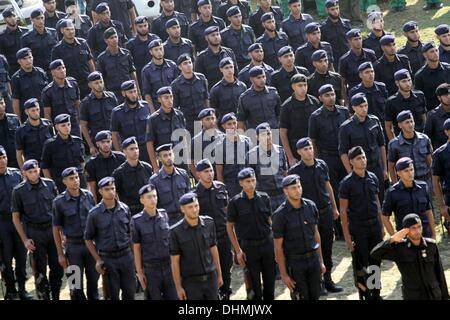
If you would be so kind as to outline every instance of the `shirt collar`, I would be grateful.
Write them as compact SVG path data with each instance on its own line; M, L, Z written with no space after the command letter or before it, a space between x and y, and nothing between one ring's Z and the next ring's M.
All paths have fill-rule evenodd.
M143 214L142 212L144 219L144 220L149 221L153 219L158 220L162 218L163 217L160 211L160 209L155 210L157 211L155 216L151 217L144 208L143 210Z
M200 225L202 227L206 226L205 225L205 223L202 217L200 215L199 218L199 224L198 222L197 226L191 228L196 228ZM189 229L191 226L187 223L186 219L183 219L182 225L185 230Z
M37 185L38 189L42 188L43 187L47 187L47 186L46 182L42 179L40 178L38 183ZM27 187L28 191L31 191L33 187L33 186L27 179L25 183L25 184Z
M163 167L159 170L159 173L163 179L169 178L170 177L168 173L165 171ZM171 176L178 175L179 175L179 171L178 170L175 166L173 172Z

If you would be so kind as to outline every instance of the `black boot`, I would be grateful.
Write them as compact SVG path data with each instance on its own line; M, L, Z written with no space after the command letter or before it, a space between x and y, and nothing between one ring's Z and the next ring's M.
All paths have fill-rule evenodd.
M52 300L56 301L60 300L60 290L53 290L52 288L51 292Z
M328 294L328 292L326 288L325 287L325 283L322 279L320 282L320 296L327 296Z
M324 275L324 281L326 290L331 293L335 293L342 292L343 290L343 288L335 284L332 280L331 276L331 272L326 272Z
M18 293L15 287L11 287L13 288L6 289L6 293L4 297L4 300L20 300Z
M32 295L27 292L25 288L25 284L23 283L24 284L19 284L19 291L18 293L20 300L34 300Z

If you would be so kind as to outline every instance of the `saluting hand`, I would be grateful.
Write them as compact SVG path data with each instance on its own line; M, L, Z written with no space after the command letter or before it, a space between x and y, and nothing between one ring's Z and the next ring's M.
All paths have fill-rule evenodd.
M403 240L409 233L409 228L403 228L403 229L395 233L391 238L391 242L393 242L397 243Z
M28 251L33 252L34 252L36 248L33 240L31 239L27 239L24 243L24 245Z

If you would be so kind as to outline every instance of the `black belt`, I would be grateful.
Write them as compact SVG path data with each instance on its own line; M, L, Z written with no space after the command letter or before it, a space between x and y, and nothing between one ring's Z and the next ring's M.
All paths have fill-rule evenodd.
M184 280L188 280L196 282L204 282L209 280L213 278L215 273L214 272L210 272L210 273L202 275L195 276L191 276L184 278Z
M160 261L148 262L144 262L143 264L144 268L150 268L161 267L165 267L170 264L170 260L168 259L166 260Z
M83 238L66 238L66 243L73 244L85 244L85 242Z
M374 219L362 220L350 220L350 223L353 223L364 226L370 226L375 224L380 221L377 219L379 218L372 218Z
M244 239L239 240L239 242L243 245L253 246L257 246L263 244L269 240L269 237L266 237L266 238L254 240L250 240Z
M315 251L311 251L303 254L293 254L287 255L287 258L290 259L307 259L315 256L318 253Z
M26 222L26 226L29 227L37 229L46 229L52 226L52 222L38 223L38 224Z
M413 179L424 181L428 180L430 178L430 174L428 172L428 174L420 176L417 176Z
M131 252L131 249L128 247L126 248L114 251L99 251L100 256L109 257L120 257L126 255L126 254Z

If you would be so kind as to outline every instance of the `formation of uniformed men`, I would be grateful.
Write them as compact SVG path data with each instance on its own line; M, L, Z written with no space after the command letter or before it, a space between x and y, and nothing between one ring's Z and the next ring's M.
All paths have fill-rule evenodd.
M7 27L0 35L0 245L4 262L5 299L31 299L25 288L27 250L31 256L37 298L58 300L64 275L70 276L74 266L84 278L80 285L69 283L71 300L99 300L98 281L101 275L104 299L134 299L137 285L143 289L147 299L229 299L232 293L231 272L233 264L241 266L248 299L274 300L276 279L281 278L295 300L310 300L344 290L332 280L334 238L344 240L352 254L355 283L361 299L381 299L379 289L367 289L368 265L380 265L382 259L394 260L402 273L405 299L448 299L448 291L436 247L435 212L439 209L447 227L450 223L450 27L444 23L434 29L439 44L421 39L418 24L411 20L401 27L407 44L397 51L395 36L385 32L382 13L369 13L370 32L365 39L340 12L338 0L326 0L327 18L321 24L301 11L301 0L288 0L289 17L269 0L258 0L259 9L252 13L248 1L162 0L160 15L150 23L149 18L137 15L133 0L92 0L89 15L82 15L76 1L66 0L62 8L53 0L44 0L44 8L31 11L31 30L21 27L12 6L1 12ZM420 268L423 277L413 276L415 268ZM391 239L381 243L386 232Z

